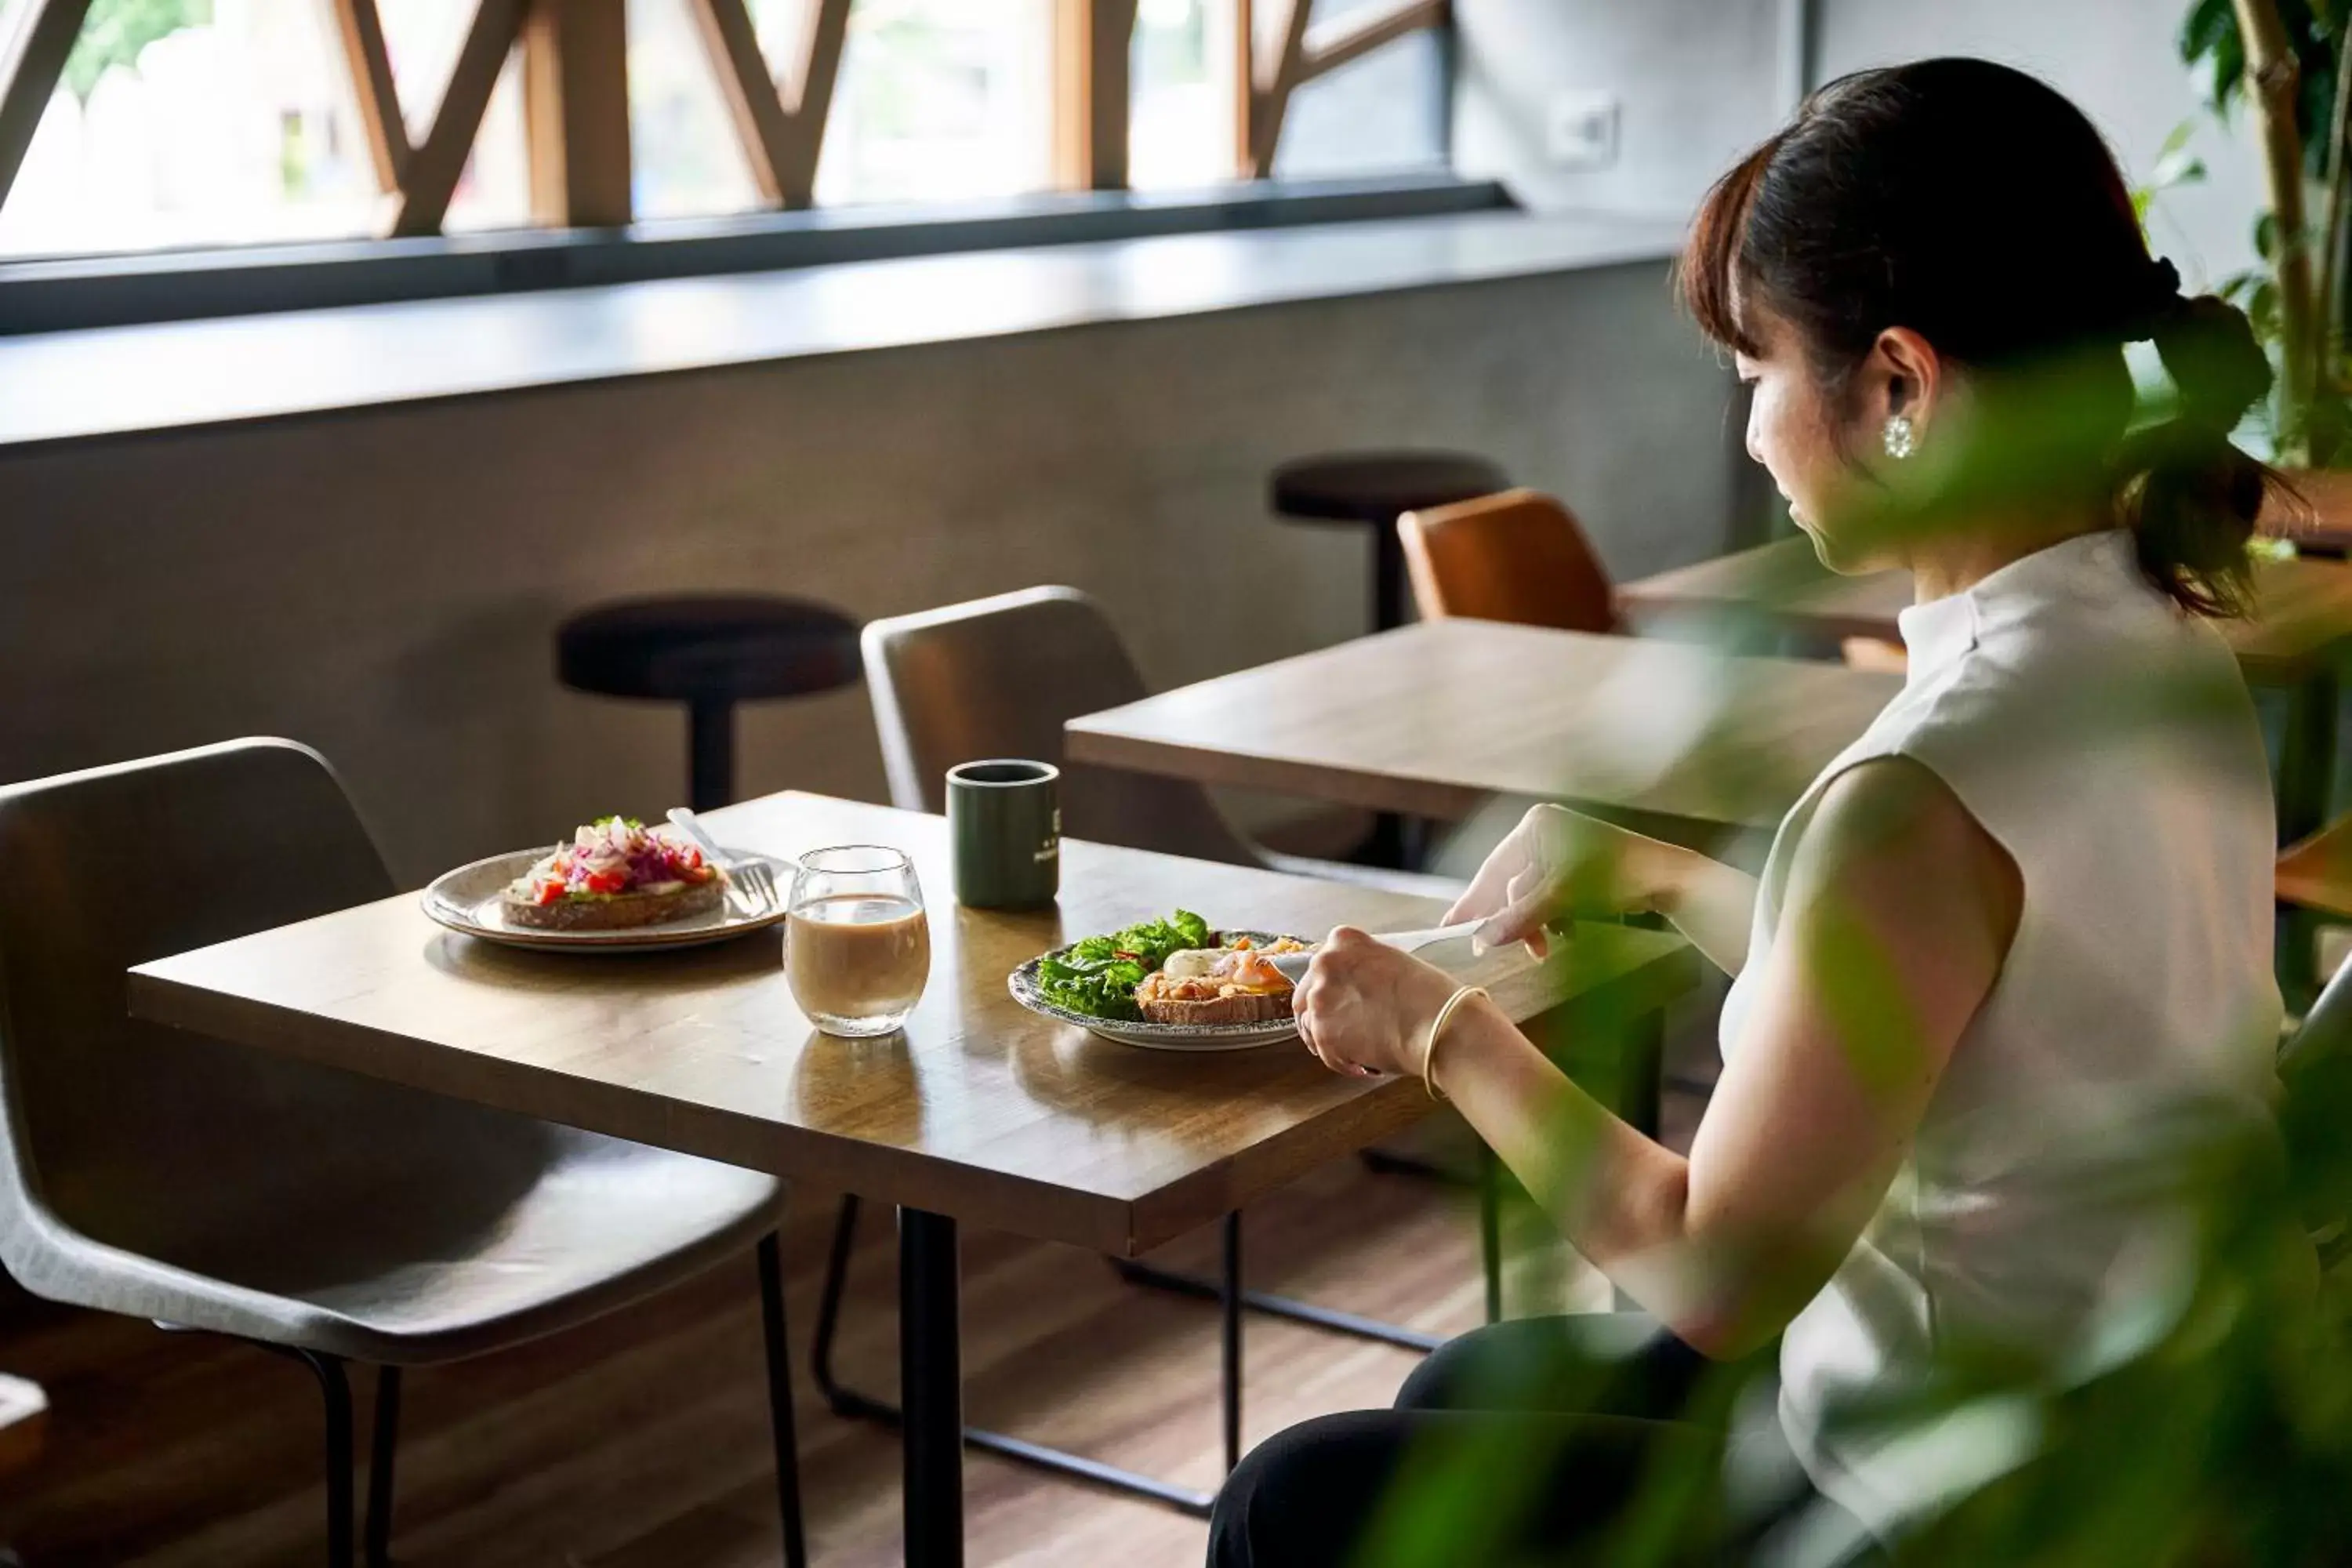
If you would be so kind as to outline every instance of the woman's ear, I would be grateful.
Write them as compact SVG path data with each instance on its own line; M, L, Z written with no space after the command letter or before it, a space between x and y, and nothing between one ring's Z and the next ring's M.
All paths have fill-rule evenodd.
M1923 437L1931 426L1944 388L1940 358L1925 338L1909 328L1895 327L1880 332L1864 366L1864 416L1874 427L1898 415L1907 418L1915 431Z

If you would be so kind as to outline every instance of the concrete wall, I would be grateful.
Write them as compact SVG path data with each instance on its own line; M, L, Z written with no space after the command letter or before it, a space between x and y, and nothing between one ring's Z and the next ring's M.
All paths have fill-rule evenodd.
M1455 123L1457 158L1466 172L1506 177L1531 205L1687 212L1716 174L1786 118L1793 64L1787 46L1799 0L1455 0L1462 40ZM2033 70L2075 99L2105 132L2135 184L2147 178L2172 128L2201 113L2174 42L2187 0L1977 0L1938 5L1910 0L1811 0L1816 29L1812 72L1817 82L1861 67L1941 54L1979 54ZM2166 194L2150 215L2151 239L2192 281L2218 279L2252 263L2251 222L2260 200L2260 171L2252 143L2204 122L2195 141L2212 174L2208 184ZM1610 89L1622 100L1620 158L1612 169L1563 172L1544 159L1544 100L1560 89Z
M538 841L603 810L657 811L682 795L683 720L674 710L567 694L551 679L551 631L572 606L626 592L741 586L805 593L874 616L1052 580L1087 586L1113 605L1153 681L1181 682L1332 642L1361 629L1366 554L1360 536L1274 525L1263 509L1264 475L1279 458L1324 447L1405 442L1482 449L1579 507L1619 574L1647 573L1721 547L1738 445L1726 422L1728 379L1668 307L1662 268L1643 267L819 360L0 457L0 778L16 779L256 731L310 741L340 764L401 878L412 883L460 858ZM745 710L742 772L750 791L801 786L879 799L884 789L863 693Z
M1768 134L1786 111L1776 70L1780 0L1455 0L1458 71L1454 117L1455 163L1466 174L1502 178L1529 205L1548 208L1591 207L1681 215L1689 211L1710 181L1744 149ZM1547 100L1561 89L1612 91L1621 101L1619 152L1613 165L1596 171L1563 171L1547 162L1544 142Z

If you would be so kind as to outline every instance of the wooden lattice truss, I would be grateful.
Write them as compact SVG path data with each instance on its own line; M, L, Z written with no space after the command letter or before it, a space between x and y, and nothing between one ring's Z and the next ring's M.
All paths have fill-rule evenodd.
M521 47L533 216L556 226L610 226L631 221L625 0L479 0L430 126L412 139L394 79L376 0L321 0L332 16L384 207L379 232L393 237L438 233L503 66ZM810 205L824 131L845 44L852 0L806 0L802 26L786 60L772 63L761 49L746 0L688 0L753 177L766 203L780 209ZM1239 83L1234 151L1237 173L1257 179L1270 174L1288 101L1299 86L1403 35L1446 23L1449 0L1410 0L1360 11L1319 29L1309 29L1314 0L1269 0L1271 50L1259 48L1252 0L1235 0ZM1129 46L1138 0L1056 0L1055 174L1066 188L1117 190L1126 186ZM0 202L5 199L80 32L91 0L30 0L0 52Z

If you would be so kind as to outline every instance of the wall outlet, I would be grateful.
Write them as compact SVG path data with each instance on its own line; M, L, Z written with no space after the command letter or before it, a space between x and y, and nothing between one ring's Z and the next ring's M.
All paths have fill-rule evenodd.
M1552 92L1545 103L1545 153L1550 163L1562 168L1591 170L1607 167L1616 162L1622 106L1615 94L1598 90L1567 89Z

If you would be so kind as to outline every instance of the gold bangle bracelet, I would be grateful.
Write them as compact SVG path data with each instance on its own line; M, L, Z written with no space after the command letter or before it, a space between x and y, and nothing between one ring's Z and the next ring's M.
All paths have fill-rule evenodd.
M1450 1099L1438 1085L1433 1074L1433 1056L1442 1033L1461 1005L1472 997L1490 999L1488 992L1483 986L1466 985L1456 990L1443 1005L1432 1022L1423 1057L1422 1076L1425 1090L1433 1100L1444 1101Z

